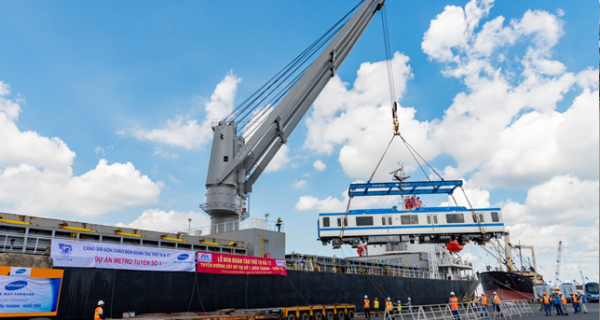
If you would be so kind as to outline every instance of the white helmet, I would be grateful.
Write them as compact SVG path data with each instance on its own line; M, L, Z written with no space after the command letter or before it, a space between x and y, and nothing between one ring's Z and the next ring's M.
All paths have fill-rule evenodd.
M409 298L408 296L407 300L411 300L410 296Z
M396 302L401 303L401 301L399 300Z
M387 299L389 302L391 300L389 296Z
M498 292L493 292L494 295L498 294L496 293Z
M369 297L366 295L363 297L366 299Z
M456 294L453 292L449 293L453 296Z
M104 305L104 301L103 300L99 300L98 303L99 307L101 305Z

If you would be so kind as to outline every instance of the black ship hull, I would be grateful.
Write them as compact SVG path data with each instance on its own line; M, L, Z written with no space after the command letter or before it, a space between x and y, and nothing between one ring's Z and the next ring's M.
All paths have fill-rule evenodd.
M489 272L484 272L479 274L481 284L484 291L487 296L492 296L494 292L497 292L501 300L529 300L534 296L533 289L534 284L532 279L530 277L518 274L501 271L493 271Z
M158 272L77 268L64 268L65 272L59 304L57 319L91 319L98 300L105 300L105 317L120 318L125 311L135 311L137 315L144 313L167 313L191 311L200 312L231 308L263 308L313 304L350 303L361 306L365 294L373 301L376 296L382 303L387 296L405 302L410 296L413 304L434 304L447 303L450 291L460 292L467 287L468 281L460 281L331 273L319 272L287 271L288 276L270 275L231 275L178 272Z

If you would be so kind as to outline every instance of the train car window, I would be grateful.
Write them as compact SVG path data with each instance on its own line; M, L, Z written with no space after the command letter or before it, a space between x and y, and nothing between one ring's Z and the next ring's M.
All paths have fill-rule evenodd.
M462 214L446 214L446 217L447 223L464 223L464 215Z
M338 218L337 221L337 226L340 227L341 227L341 218Z
M402 215L401 218L401 224L405 225L408 224L418 224L418 216L416 215Z
M348 226L348 222L347 218L344 218L344 226Z
M359 226L371 226L374 224L373 221L373 217L356 217L356 225Z
M431 216L428 215L427 218L427 224L431 224Z
M392 217L388 217L388 225L392 225Z
M492 220L494 222L499 222L499 216L498 212L491 212Z
M323 227L330 227L330 219L329 217L325 217L324 219L323 217Z
M386 218L384 217L382 217L382 225L386 225Z
M438 224L438 219L437 215L434 215L433 218L434 224Z
M479 222L483 223L484 221L484 215L483 214L479 214L479 219L480 221Z

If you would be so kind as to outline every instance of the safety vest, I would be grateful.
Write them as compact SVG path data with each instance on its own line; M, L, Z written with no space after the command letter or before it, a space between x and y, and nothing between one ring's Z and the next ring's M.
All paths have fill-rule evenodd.
M494 297L494 303L496 304L500 304L500 299L498 295L497 295L495 296Z
M379 308L379 302L380 301L376 300L374 302L374 308L377 309Z
M561 304L567 304L567 301L565 297L563 296L560 297Z
M402 311L402 306L400 302L398 302L398 310L401 311Z
M487 305L487 298L486 296L482 296L481 300L481 304L483 305Z
M574 298L575 302L576 303L581 303L581 296L577 296Z
M452 297L449 299L450 305L451 310L458 310L459 306L458 305L458 298L456 297Z
M386 305L388 312L392 312L393 311L392 302L390 301L386 301Z
M545 304L549 304L550 302L549 298L547 296L543 296L543 303Z
M100 314L102 310L102 307L98 306L95 310L94 316L94 320L101 320Z
M364 299L364 308L369 308L369 299Z

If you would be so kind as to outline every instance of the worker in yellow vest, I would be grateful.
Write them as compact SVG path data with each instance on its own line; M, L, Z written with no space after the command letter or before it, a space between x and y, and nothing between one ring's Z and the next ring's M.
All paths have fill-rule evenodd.
M480 305L481 307L481 317L483 317L485 311L485 316L489 316L488 309L488 305L487 298L483 292L481 295Z
M363 308L365 315L365 319L370 319L370 302L367 295L365 295L364 298L364 303Z
M580 312L579 301L577 296L572 292L570 293L571 297L572 305L574 309L574 313L576 314Z
M378 317L379 309L379 302L377 296L374 301L374 309L376 317Z
M459 307L459 302L457 297L456 297L454 292L452 292L450 293L451 297L449 299L449 304L454 320L461 320L461 318L458 311Z
M100 300L99 302L98 300L98 306L95 310L94 316L94 320L98 320L105 319L103 312L104 301Z
M386 310L390 318L393 319L393 306L390 297L388 297L386 303Z
M397 311L399 315L402 311L402 305L400 300L398 300L397 303L397 309L398 307Z

